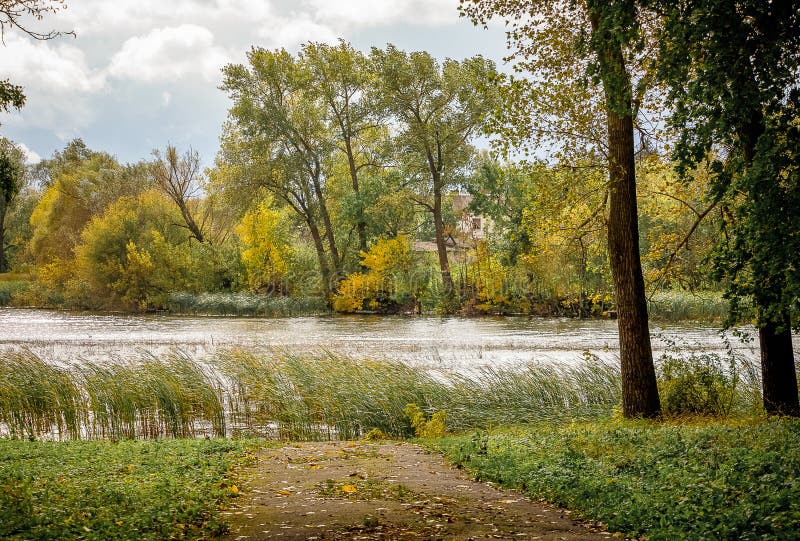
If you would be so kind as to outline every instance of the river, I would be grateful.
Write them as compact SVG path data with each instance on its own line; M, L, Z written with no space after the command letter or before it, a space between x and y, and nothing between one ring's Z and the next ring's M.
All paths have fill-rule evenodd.
M26 309L0 309L0 349L27 348L47 360L66 362L82 359L100 360L110 357L133 357L147 353L157 354L176 349L196 357L211 359L217 350L241 347L261 352L275 349L303 354L329 352L358 358L399 359L424 365L459 368L488 364L510 364L532 362L576 362L586 350L611 361L619 354L616 321L512 317L456 318L355 315L278 318L251 318L151 315L112 315ZM675 343L680 349L724 353L728 342L736 353L755 359L755 346L729 333L724 338L716 327L693 324L671 324L666 327L652 322L653 347L657 357ZM800 350L800 341L795 335L795 351Z

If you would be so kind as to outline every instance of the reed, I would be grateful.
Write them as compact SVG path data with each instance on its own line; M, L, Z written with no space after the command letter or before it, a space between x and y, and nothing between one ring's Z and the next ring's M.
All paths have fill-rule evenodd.
M275 317L286 316L312 315L325 313L329 311L321 297L296 297L269 295L258 295L244 292L228 293L219 292L215 293L198 293L178 292L170 295L168 302L168 308L171 313L182 314L253 316Z
M728 300L722 297L722 293L713 292L663 291L652 296L648 302L649 313L653 319L672 322L685 321L722 322L729 316L730 305Z
M68 370L48 364L32 353L24 350L4 353L0 361L0 425L4 425L9 435L16 438L33 438L47 433L63 439L78 439L87 417L87 412L78 381Z
M16 438L142 438L214 436L260 436L287 440L354 439L374 429L393 437L411 436L415 433L405 412L408 404L416 404L428 417L439 411L446 412L448 429L456 431L487 428L500 425L587 419L611 416L620 402L620 376L618 366L587 354L570 364L561 365L534 363L504 367L483 366L468 372L426 368L390 360L360 360L325 352L314 355L275 351L267 355L234 348L204 364L176 351L162 356L144 355L136 360L80 361L66 367L53 367L28 351L0 353L0 431ZM664 359L661 374L665 404L686 402L683 392L691 386L693 401L689 414L727 415L752 411L758 377L732 365L724 366L722 358L692 355L685 357L672 354ZM671 412L680 416L685 408Z

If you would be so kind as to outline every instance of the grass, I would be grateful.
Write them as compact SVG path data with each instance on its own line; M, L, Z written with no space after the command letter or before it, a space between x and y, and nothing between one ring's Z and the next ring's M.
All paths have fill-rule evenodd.
M408 437L415 433L406 411L408 404L417 404L425 418L444 411L448 430L461 431L515 423L557 422L566 419L590 419L611 415L621 400L619 367L588 354L567 365L535 363L510 367L485 366L466 372L426 369L401 362L359 360L329 353L297 355L278 351L266 355L236 348L219 354L212 361L201 363L184 354L146 355L131 361L78 361L61 367L47 363L28 350L0 352L0 432L13 438L44 439L146 438L212 436L251 436L290 440L358 439L374 429L392 437ZM660 361L660 392L667 415L703 414L712 416L750 415L759 410L758 374L751 362L712 353L681 355L669 350Z
M417 404L426 415L445 410L448 429L463 430L506 423L592 416L610 413L619 400L619 377L617 368L589 357L571 367L532 364L520 369L485 367L470 374L428 370L393 361L363 361L331 354L299 356L280 352L265 355L232 349L205 365L177 352L158 358L148 355L130 362L81 360L66 366L49 365L30 351L0 351L0 433L26 439L139 438L245 435L294 440L343 439L358 438L375 428L395 438L414 434L405 410L409 403Z
M728 316L730 305L728 300L723 298L721 292L662 291L652 296L648 302L649 313L652 319L671 322L688 321L696 321L712 323L723 322Z
M321 297L294 297L267 295L260 295L242 292L234 293L204 293L196 294L184 292L177 292L170 295L168 303L168 308L171 313L193 315L198 314L211 315L258 316L270 317L312 315L327 313L330 311Z
M682 424L657 424L613 421L554 426L545 424L490 434L480 433L434 441L431 445L482 479L525 490L531 496L574 509L587 518L604 522L610 530L645 536L651 540L696 539L796 539L800 526L800 426L799 420L759 419L754 422L709 422Z
M93 442L23 442L0 439L0 538L11 540L40 539L133 540L188 539L208 539L224 533L228 528L219 511L239 492L231 467L244 463L254 442L194 439L157 441Z

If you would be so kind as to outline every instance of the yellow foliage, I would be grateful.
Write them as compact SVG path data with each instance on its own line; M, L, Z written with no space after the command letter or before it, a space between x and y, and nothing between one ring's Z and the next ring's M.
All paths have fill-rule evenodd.
M292 248L286 241L289 237L287 212L274 209L272 197L267 197L254 209L247 212L235 230L245 246L241 257L247 271L248 283L252 289L267 289L271 290L280 289L280 284L286 276L288 268L288 260L291 256Z
M414 284L407 284L407 277L413 269L414 259L411 244L407 237L401 234L392 239L380 239L366 252L361 253L362 265L370 271L366 273L357 272L350 275L339 284L338 292L333 299L334 310L341 312L352 312L366 309L375 310L399 292L407 293L413 295Z
M392 239L379 239L368 251L359 253L362 259L361 264L372 271L383 274L394 273L409 269L413 262L411 248L411 244L405 235L401 234Z
M442 438L445 434L446 426L446 412L442 411L435 412L429 421L425 419L425 415L421 408L414 403L406 404L405 414L414 429L417 436L424 438Z
M375 299L383 288L384 282L384 278L380 274L374 273L365 274L358 272L350 275L339 284L339 289L333 300L333 309L339 312L352 312L365 309L365 301L370 300L371 302L367 304L366 308L373 309L378 307L374 304Z

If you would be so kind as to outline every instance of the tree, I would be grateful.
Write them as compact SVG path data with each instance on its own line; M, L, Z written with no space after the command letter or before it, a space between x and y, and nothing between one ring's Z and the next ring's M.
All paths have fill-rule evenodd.
M64 34L65 32L54 31L42 32L33 30L23 23L22 19L26 17L32 17L37 20L41 20L49 13L55 13L66 7L64 0L0 0L0 38L5 45L5 36L7 31L16 28L31 37L38 40L48 40ZM20 109L25 105L25 96L21 86L12 84L8 79L0 81L0 111L9 112L11 108ZM66 34L74 35L73 31Z
M336 46L318 43L307 43L301 49L300 60L310 73L312 90L326 106L325 114L329 132L335 137L336 146L347 161L347 171L355 201L354 215L360 251L366 251L368 239L365 196L361 193L362 173L365 168L380 168L383 164L381 149L389 135L379 128L385 113L378 107L375 92L375 75L373 67L366 56L341 39ZM385 135L376 139L375 134Z
M7 139L3 138L0 141L0 272L7 272L9 268L7 255L6 220L9 209L19 194L23 184L23 178L25 171L23 152Z
M724 229L715 260L716 276L727 281L727 295L732 301L732 322L739 314L743 300L751 300L755 308L761 355L764 407L770 413L800 415L796 374L792 346L790 314L798 301L800 255L797 234L800 217L800 182L797 171L798 143L798 112L800 108L800 11L795 2L708 0L687 3L652 0L644 3L654 8L663 19L658 75L669 87L668 98L674 109L670 122L679 134L673 155L684 175L707 160L712 176L712 200L723 208Z
M200 160L199 153L189 148L181 157L174 146L168 145L163 156L159 150L153 150L155 161L149 164L148 169L156 185L178 206L186 226L193 238L202 243L206 241L202 227L205 221L199 225L195 219L193 211L190 207L192 199L196 199L199 189L198 182L200 175Z
M639 249L638 214L636 194L634 119L639 112L648 77L634 79L632 74L647 56L642 54L647 44L639 11L634 3L628 0L602 1L598 0L550 2L535 0L462 0L461 9L477 23L484 23L493 16L504 17L510 27L508 36L517 72L531 71L534 78L526 80L510 78L505 91L504 114L496 127L501 134L525 134L556 141L562 155L571 149L558 140L578 140L583 144L577 148L593 148L604 155L608 181L608 250L616 298L620 341L620 356L623 392L623 414L627 417L657 417L660 410L649 332L647 308ZM599 127L597 109L604 114L605 136Z
M372 49L372 58L379 73L381 90L386 108L400 121L401 131L396 140L404 170L413 181L416 194L414 201L432 214L438 258L445 295L451 303L455 294L447 253L443 203L443 196L460 181L466 178L466 169L476 153L469 140L482 131L484 118L494 105L497 96L489 83L495 68L492 62L479 56L459 62L449 59L440 64L427 52L406 53L390 45L386 50Z
M32 213L30 219L33 230L30 246L31 252L37 264L42 265L56 260L67 261L72 259L74 247L79 244L83 228L94 216L102 214L107 207L121 197L126 195L133 196L149 188L150 183L143 164L121 166L114 157L106 153L92 151L80 140L74 140L44 165L42 173L45 191Z
M226 128L223 145L226 160L239 164L240 172L252 178L252 183L265 188L292 208L307 226L316 250L326 296L334 289L342 270L341 261L326 197L326 167L335 149L327 128L325 105L315 98L310 75L300 62L285 50L270 51L254 47L248 54L249 68L243 65L225 65L222 89L228 92L233 102L229 115L231 121Z
M290 244L290 222L286 209L276 210L273 205L273 198L268 195L257 206L246 213L236 231L244 246L241 257L246 270L248 283L253 290L262 290L271 293L285 294L288 290L286 282L288 267L288 261L292 254L292 248Z
M74 273L79 283L72 287L81 289L82 302L89 307L109 308L121 305L141 310L166 308L170 292L204 290L208 279L208 265L202 264L205 254L202 245L192 244L190 233L179 225L180 217L169 199L158 191L150 190L134 196L123 196L90 221L82 231L80 244L76 247Z

